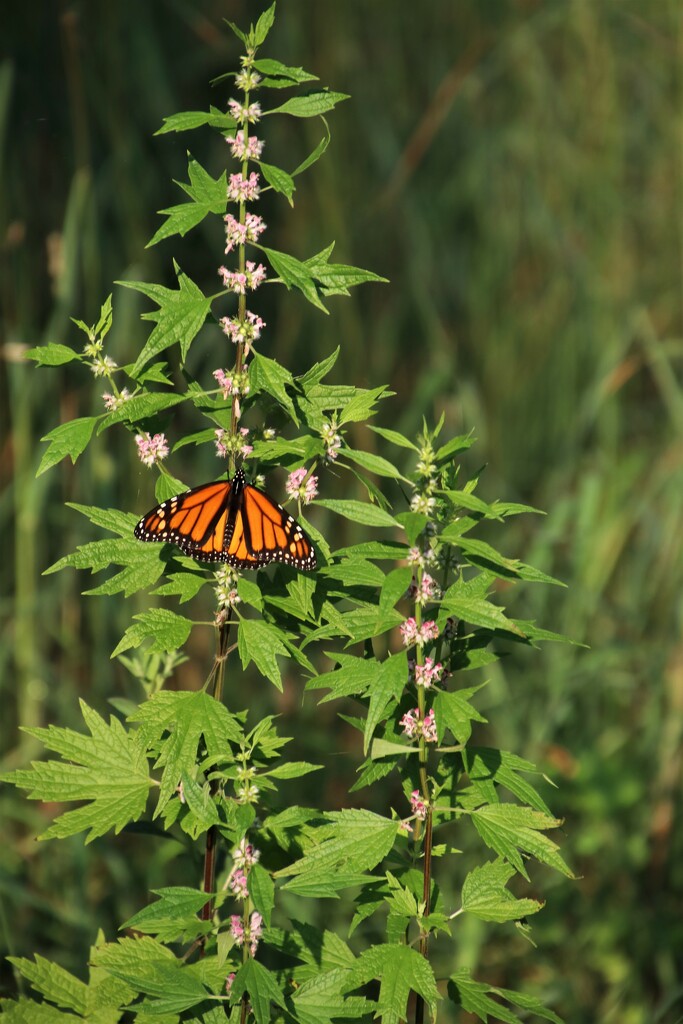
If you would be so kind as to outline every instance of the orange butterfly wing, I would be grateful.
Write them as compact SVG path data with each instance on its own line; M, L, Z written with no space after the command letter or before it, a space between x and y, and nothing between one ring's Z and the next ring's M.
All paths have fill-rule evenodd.
M226 562L237 568L256 569L275 560L303 570L314 569L317 563L314 548L301 527L285 510L264 492L246 483L243 473L239 470L231 482L223 481L206 484L169 499L153 509L139 521L134 532L137 538L144 541L172 542L178 545L182 551L198 560Z

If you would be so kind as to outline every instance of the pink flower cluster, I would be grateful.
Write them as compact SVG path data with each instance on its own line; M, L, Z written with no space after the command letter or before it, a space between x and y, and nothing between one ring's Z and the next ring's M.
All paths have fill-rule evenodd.
M248 178L243 177L241 173L238 172L229 176L227 191L227 196L230 201L241 202L253 201L259 198L260 191L260 175L256 172L251 172Z
M224 317L219 321L222 328L227 337L234 343L243 343L245 347L244 352L246 356L250 350L251 342L260 338L261 331L266 325L264 321L253 312L246 311L244 322L237 317Z
M232 856L234 864L239 867L247 869L260 860L260 852L244 837L233 852Z
M247 443L249 432L248 428L239 428L237 433L233 434L222 428L218 428L214 430L215 436L216 453L218 457L225 458L231 453L239 454L245 457L251 454L253 450L253 446Z
M169 449L167 441L163 433L156 434L152 436L148 433L143 434L138 434L135 439L138 450L138 456L145 466L151 467L155 462L163 460L169 453Z
M416 620L411 616L400 626L400 630L403 644L407 647L417 644L419 646L424 646L428 641L437 639L439 635L438 627L435 621L431 620L427 620L418 627Z
M229 887L234 896L239 900L243 900L247 898L248 894L248 887L247 876L244 871L238 868L233 873L229 883Z
M416 664L414 671L416 685L428 688L435 682L439 682L442 678L444 669L442 663L435 663L433 658L427 656L423 665Z
M261 217L255 214L247 213L243 225L232 214L228 213L224 218L226 234L226 244L225 253L230 253L237 245L244 245L248 242L255 243L266 228L266 225Z
M411 809L414 815L418 818L424 820L426 816L427 806L421 795L420 790L416 789L411 794L410 800L411 804Z
M244 924L241 917L237 915L232 915L230 921L230 928L233 939L236 945L240 947L247 941L249 944L251 956L255 956L260 938L262 934L262 915L255 910L251 915L248 927L245 929Z
M231 99L228 102L229 113L237 123L242 124L245 122L255 123L261 116L261 108L259 103L254 103L247 105L243 105L239 100Z
M431 709L424 719L420 719L419 707L405 713L399 723L403 730L404 734L411 738L418 738L423 737L426 742L437 742L437 735L435 717L433 708Z
M249 136L245 142L244 135L244 131L240 130L233 136L226 136L226 142L231 146L231 153L234 158L241 160L259 160L263 151L264 142L259 140L256 136Z
M259 287L266 278L266 272L265 268L261 263L257 267L254 261L246 261L246 272L242 273L238 271L230 271L224 266L219 267L218 273L222 280L225 287L236 294L245 294L247 290L253 290Z
M118 409L127 401L132 397L127 388L123 387L117 396L110 393L103 393L102 397L106 411L115 411Z
M224 400L231 396L245 396L249 393L250 389L248 373L244 371L228 375L228 371L221 369L213 370L213 375L218 384Z
M409 597L414 600L417 604L424 605L430 600L440 597L440 588L434 579L428 573L424 572L420 581L418 581L414 578L409 589Z
M336 459L342 444L342 439L337 430L337 426L335 422L325 422L320 432L326 450L325 452L326 458L332 461Z
M305 483L303 482L307 475L307 470L303 467L290 473L285 486L286 491L289 497L296 497L301 499L304 504L308 504L318 495L318 480L316 476L309 476Z

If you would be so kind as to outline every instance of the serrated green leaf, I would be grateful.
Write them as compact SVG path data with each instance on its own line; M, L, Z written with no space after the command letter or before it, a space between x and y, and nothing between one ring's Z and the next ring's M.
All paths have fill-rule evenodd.
M276 77L283 77L289 79L293 83L302 83L308 81L318 80L316 76L306 71L300 67L289 67L274 59L263 58L254 60L253 65L258 72L264 75Z
M389 657L379 665L375 664L375 676L370 689L370 699L364 733L364 754L366 754L375 729L392 705L400 700L408 681L408 673L407 652L403 651L395 655Z
M193 965L186 966L163 945L150 937L145 936L141 938L124 938L115 943L110 943L94 951L93 962L107 972L131 985L135 990L149 996L151 1001L142 1005L146 1013L180 1013L202 1002L210 994L197 976Z
M86 844L112 828L118 833L127 823L137 820L144 811L151 782L149 776L144 741L137 733L127 733L119 721L113 716L108 724L82 700L81 711L90 736L67 729L54 727L27 729L28 733L38 739L49 749L59 753L65 761L33 762L31 769L5 773L1 778L29 791L29 798L50 802L87 801L86 805L76 810L66 812L56 819L40 838L64 837L89 829Z
M59 1006L65 1009L73 1010L80 1016L86 1013L86 997L87 987L85 983L76 978L62 967L35 953L33 961L25 958L9 956L7 958L21 975L29 981L34 989Z
M364 469L377 475L393 479L398 479L409 482L392 463L380 456L367 452L347 448L343 448L339 454L339 462L347 458Z
M264 113L271 114L284 113L297 117L306 118L321 115L334 108L336 104L350 98L348 94L326 91L322 91L290 99L280 106Z
M73 464L88 445L97 421L97 417L86 417L73 420L57 427L40 439L49 442L49 447L43 455L36 476L40 475L67 456L71 458Z
M306 265L291 255L262 247L262 251L281 280L288 289L295 287L302 292L309 302L324 312L328 313L318 294L312 273Z
M215 107L211 106L210 111L184 111L164 118L162 126L154 134L159 135L171 132L180 132L194 129L206 125L224 130L235 128L236 123L231 116Z
M111 655L112 658L129 649L139 647L146 639L151 639L150 651L167 652L173 651L183 646L190 634L194 622L185 617L166 609L157 608L134 615L135 623L129 627Z
M528 880L528 874L520 851L530 854L540 861L549 865L568 877L574 876L558 852L558 846L540 831L558 827L561 822L538 811L512 804L495 804L482 807L470 812L473 823L486 845L505 858Z
M466 876L462 889L462 909L485 921L503 922L517 920L540 911L544 905L532 899L517 899L506 887L508 881L515 873L514 867L499 858L474 869Z
M482 626L494 630L500 629L523 637L524 635L519 627L511 620L506 617L502 609L486 600L479 598L459 597L455 587L451 587L443 596L441 604L442 609L474 625Z
M231 988L231 1001L233 1005L241 999L244 993L248 993L253 1011L257 1024L270 1024L271 1018L270 1004L273 1002L282 1008L286 1006L283 993L277 982L274 974L253 958L249 958L237 972Z
M248 875L248 891L256 909L263 917L266 927L270 926L271 915L275 902L275 887L270 873L260 864L256 863L251 866Z
M296 187L291 175L279 167L259 161L259 167L267 183L276 191L286 196L292 206L292 197Z
M56 366L65 364L75 360L82 360L83 356L66 345L55 343L48 343L48 344L28 349L25 353L25 358L33 360L39 365L44 366Z
M419 451L416 445L401 434L396 431L385 428L369 425L369 429L383 437L386 440L400 447L411 449L415 451Z
M276 399L282 407L286 409L296 426L300 425L293 402L286 389L286 385L293 386L292 374L276 361L258 353L254 353L250 366L249 376L252 389L266 392Z
M273 25L275 16L276 4L274 3L262 13L258 19L253 34L253 44L254 48L260 47L265 40Z
M119 281L121 285L141 292L159 304L159 310L145 314L142 318L153 320L156 324L135 363L131 375L136 376L148 362L167 348L176 343L180 344L182 359L186 356L192 341L203 325L209 313L211 302L191 280L178 267L177 272L179 287L176 291L163 286L132 281Z
M463 753L464 766L470 780L471 788L478 796L481 802L492 803L500 802L495 789L496 785L503 786L520 801L551 817L551 813L545 802L528 780L521 776L520 772L539 774L534 764L506 751L484 747L469 747Z
M196 160L190 158L188 166L189 184L175 182L190 196L191 202L175 205L158 212L167 216L166 220L147 244L148 248L177 233L183 237L209 214L224 215L227 203L227 180L225 171L215 180Z
M333 658L337 663L338 667L329 672L318 675L306 683L306 690L329 688L330 693L321 699L320 704L344 696L365 694L371 686L376 676L377 664L374 659L358 657L341 653L327 656Z
M449 692L441 691L436 694L434 701L434 709L439 741L441 744L446 728L450 729L458 743L466 744L471 736L473 721L482 722L487 721L468 701L481 687L472 687Z
M199 745L203 741L208 758L230 762L232 758L230 742L240 743L243 733L234 716L229 713L224 705L203 691L191 692L159 691L143 704L130 719L140 724L139 731L148 746L156 746L165 738L155 767L164 767L155 817L159 815L174 792L183 772L191 774L197 761Z
M346 518L367 526L382 527L398 527L397 521L388 513L374 505L354 500L322 499L317 499L314 504L324 507Z
M327 149L331 139L329 128L324 117L321 118L325 127L326 134L320 141L311 153L296 167L292 173L292 177L296 177L318 161Z
M160 898L137 913L122 925L122 929L130 929L155 936L160 942L189 941L211 930L211 922L201 921L196 916L206 903L208 894L188 887L168 887L152 891Z
M404 945L376 945L363 952L349 972L343 991L350 991L374 979L380 980L376 1017L381 1015L382 1024L398 1024L407 1018L407 1009L410 990L414 991L424 999L434 1016L439 997L433 971L428 961L416 950Z
M474 444L476 439L471 431L468 435L461 435L452 439L435 452L435 463L440 464L463 451L468 449Z
M282 691L282 684L280 672L277 662L277 656L288 656L289 652L282 640L279 629L263 621L242 619L239 623L238 632L238 648L243 668L246 668L252 660L262 675L271 680L278 689Z
M350 871L371 871L387 854L392 847L401 822L391 820L364 810L345 810L328 815L333 822L329 836L300 859L276 872L274 877L305 876L315 873L329 872L331 878L341 868Z

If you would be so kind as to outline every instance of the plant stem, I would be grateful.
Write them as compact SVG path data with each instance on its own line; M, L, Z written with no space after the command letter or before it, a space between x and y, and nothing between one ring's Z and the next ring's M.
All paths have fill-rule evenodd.
M215 678L213 695L216 700L221 701L226 666L227 652L229 644L230 622L220 624L218 631ZM216 860L218 833L217 825L212 825L207 833L204 862L203 888L205 893L213 893L215 886ZM209 898L202 908L201 919L207 921L211 920L213 913L213 899ZM215 795L217 783L212 780L211 787L211 795Z

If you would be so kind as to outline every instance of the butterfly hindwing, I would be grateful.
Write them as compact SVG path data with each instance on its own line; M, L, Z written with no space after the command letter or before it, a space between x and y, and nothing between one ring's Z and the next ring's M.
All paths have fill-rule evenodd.
M262 490L247 484L240 469L231 482L220 481L203 485L171 498L157 506L141 519L135 529L135 535L139 540L176 543L185 554L198 560L226 562L236 568L256 569L273 561L279 561L300 569L314 569L317 563L313 546L301 527L287 511Z

